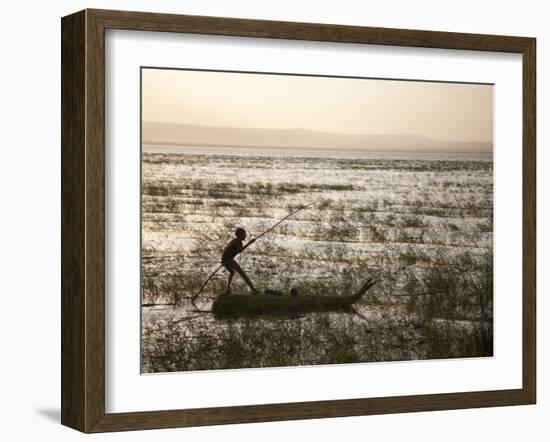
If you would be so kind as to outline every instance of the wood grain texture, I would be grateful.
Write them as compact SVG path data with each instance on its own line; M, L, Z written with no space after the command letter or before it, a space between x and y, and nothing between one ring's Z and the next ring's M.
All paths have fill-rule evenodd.
M62 307L62 423L85 432L97 432L314 418L527 404L534 403L536 398L535 309L536 274L535 249L536 234L535 207L536 190L535 169L535 40L530 38L316 24L96 10L86 10L62 19ZM522 389L327 401L112 414L105 414L105 202L105 86L104 82L105 60L104 34L106 29L118 29L320 41L521 53L523 57L523 381Z
M531 404L536 402L536 39L530 39L523 52L523 388L530 399Z
M85 12L79 13L63 18L62 25L61 71L62 75L61 101L62 105L62 124L61 137L62 145L61 168L61 230L62 236L61 291L61 318L62 322L61 345L62 360L61 365L62 386L61 411L61 421L64 425L83 430L85 423L85 362L86 357L85 336L85 260L85 196L84 192L85 162L85 63L83 50L85 39Z
M441 394L326 401L305 402L261 405L178 410L129 413L107 414L92 431L99 432L137 430L156 428L165 428L273 421L326 418L337 417L441 410L530 404L523 391L519 389L481 392Z
M88 325L86 331L86 344L87 348L86 371L87 402L86 407L86 431L90 432L105 415L105 209L105 73L104 26L96 19L86 10L86 65L86 101L87 105L86 124L86 206L86 321Z
M106 29L121 29L166 32L178 32L203 34L315 41L385 45L486 51L521 52L530 39L522 37L414 30L340 25L228 18L135 12L100 10L88 10L89 14L103 23Z

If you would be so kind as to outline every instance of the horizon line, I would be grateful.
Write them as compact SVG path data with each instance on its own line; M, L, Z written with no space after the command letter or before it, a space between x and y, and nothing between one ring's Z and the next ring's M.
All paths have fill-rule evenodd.
M198 148L231 149L270 150L308 151L329 152L349 152L390 153L415 154L415 153L436 155L440 154L447 155L475 155L494 156L494 151L451 151L429 150L386 149L388 150L361 148L316 147L271 146L234 145L229 144L225 145L203 143L205 144L186 144L166 142L164 143L160 142L142 141L141 143L142 151L144 151L144 147L162 147L171 148L175 150L179 148L192 148L190 149Z

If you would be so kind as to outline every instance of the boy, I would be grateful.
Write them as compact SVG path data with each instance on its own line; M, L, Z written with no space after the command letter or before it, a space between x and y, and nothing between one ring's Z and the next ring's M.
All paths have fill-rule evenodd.
M244 271L235 260L235 256L243 251L248 247L255 242L255 239L250 240L247 244L243 246L243 242L246 237L246 231L242 228L237 228L235 232L235 238L230 241L226 246L223 251L221 259L222 264L229 272L228 284L227 286L226 295L231 293L230 287L235 271L243 278L254 294L257 294L258 292Z

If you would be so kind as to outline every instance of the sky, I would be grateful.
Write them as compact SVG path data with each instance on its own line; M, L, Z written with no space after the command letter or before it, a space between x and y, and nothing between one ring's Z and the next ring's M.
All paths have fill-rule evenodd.
M493 142L493 86L489 85L323 77L153 69L142 69L142 121L234 128L303 129L341 134L392 135L414 134L441 140L459 142Z

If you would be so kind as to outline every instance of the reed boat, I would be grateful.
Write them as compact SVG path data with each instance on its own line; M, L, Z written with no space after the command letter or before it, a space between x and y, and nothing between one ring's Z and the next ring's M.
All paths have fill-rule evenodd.
M288 294L271 290L258 294L245 294L235 293L219 295L213 304L211 310L217 318L231 318L261 316L272 316L295 317L306 313L321 312L352 312L354 304L362 298L377 281L370 279L353 295L328 295L302 294L292 296Z

